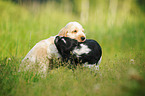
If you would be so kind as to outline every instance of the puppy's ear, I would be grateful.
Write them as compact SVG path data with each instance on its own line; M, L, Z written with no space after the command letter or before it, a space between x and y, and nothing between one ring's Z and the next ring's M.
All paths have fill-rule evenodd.
M77 45L78 47L79 43L77 40L73 39L75 43L76 47Z
M56 36L54 42L57 43L60 38L60 36Z
M66 28L62 28L59 32L58 36L62 36L67 37L67 34L68 32Z
M74 46L78 46L79 44L79 42L77 40L73 39L72 40Z

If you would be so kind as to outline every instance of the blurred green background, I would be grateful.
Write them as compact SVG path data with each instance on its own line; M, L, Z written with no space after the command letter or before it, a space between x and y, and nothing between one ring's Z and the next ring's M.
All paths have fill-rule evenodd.
M144 38L144 28L145 24L144 11L144 0L5 0L0 2L0 34L1 42L0 52L2 52L0 55L3 57L13 56L24 57L29 50L39 41L43 39L49 38L49 37L57 34L61 28L65 26L68 22L75 21L79 22L84 27L87 38L91 38L97 40L102 45L103 49L109 52L112 51L117 51L121 49L129 50L132 48L136 48L136 50L141 50L145 49Z
M35 96L49 96L58 96L58 95L62 96L66 95L75 96L97 96L95 95L104 96L145 96L145 88L145 0L0 0L0 96L24 96ZM41 76L37 76L37 74L31 73L25 74L18 73L19 63L20 65L21 61L29 51L35 44L41 40L48 38L57 34L67 23L72 21L76 21L80 23L85 30L86 37L89 39L94 39L98 41L102 48L103 52L103 57L99 72L96 76L88 69L78 69L74 72L70 71L70 70L63 67L53 70L53 72L50 72L46 78L41 79Z

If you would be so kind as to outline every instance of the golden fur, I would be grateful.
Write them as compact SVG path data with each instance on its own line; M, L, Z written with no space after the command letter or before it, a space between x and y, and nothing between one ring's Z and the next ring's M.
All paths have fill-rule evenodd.
M85 37L86 38L85 34L83 33L84 31L83 27L78 23L76 22L71 22L69 23L65 26L65 27L61 29L58 35L59 36L61 36L70 37L70 38L78 40L78 42L81 42L86 41L84 40L82 41L81 38L81 37Z

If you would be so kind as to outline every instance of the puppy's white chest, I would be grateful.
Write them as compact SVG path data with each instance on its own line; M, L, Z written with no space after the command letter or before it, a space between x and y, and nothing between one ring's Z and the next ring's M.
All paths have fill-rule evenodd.
M50 59L55 58L60 58L61 56L58 52L57 48L56 48L55 44L50 44L48 48L47 49L48 58Z
M81 48L75 48L73 51L73 53L77 55L87 54L92 50L90 49L89 49L87 45L81 44L80 43Z

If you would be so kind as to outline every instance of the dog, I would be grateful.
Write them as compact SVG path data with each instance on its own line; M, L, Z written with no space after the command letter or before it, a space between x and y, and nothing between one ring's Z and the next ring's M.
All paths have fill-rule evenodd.
M38 69L36 70L40 71L37 73L40 73L45 74L47 71L48 70L50 61L54 58L61 58L61 56L58 51L54 43L55 37L58 36L62 36L71 38L77 40L79 42L84 42L86 39L86 37L84 33L84 29L83 29L82 25L77 22L70 22L63 28L62 28L58 34L59 35L53 36L52 36L49 38L41 41L36 44L28 53L22 61L22 63L20 65L19 71L24 70L24 71L28 70L35 69L35 66L39 66L37 67Z
M98 43L97 41L89 39L87 39L83 42L78 42L77 40L69 38L70 37L65 37L57 36L54 41L56 46L58 50L58 51L62 57L62 61L66 61L66 62L70 61L72 63L76 65L79 63L80 64L84 64L85 67L89 67L90 68L94 66L95 66L96 70L99 70L99 64L101 63L102 55L102 51L101 47Z

